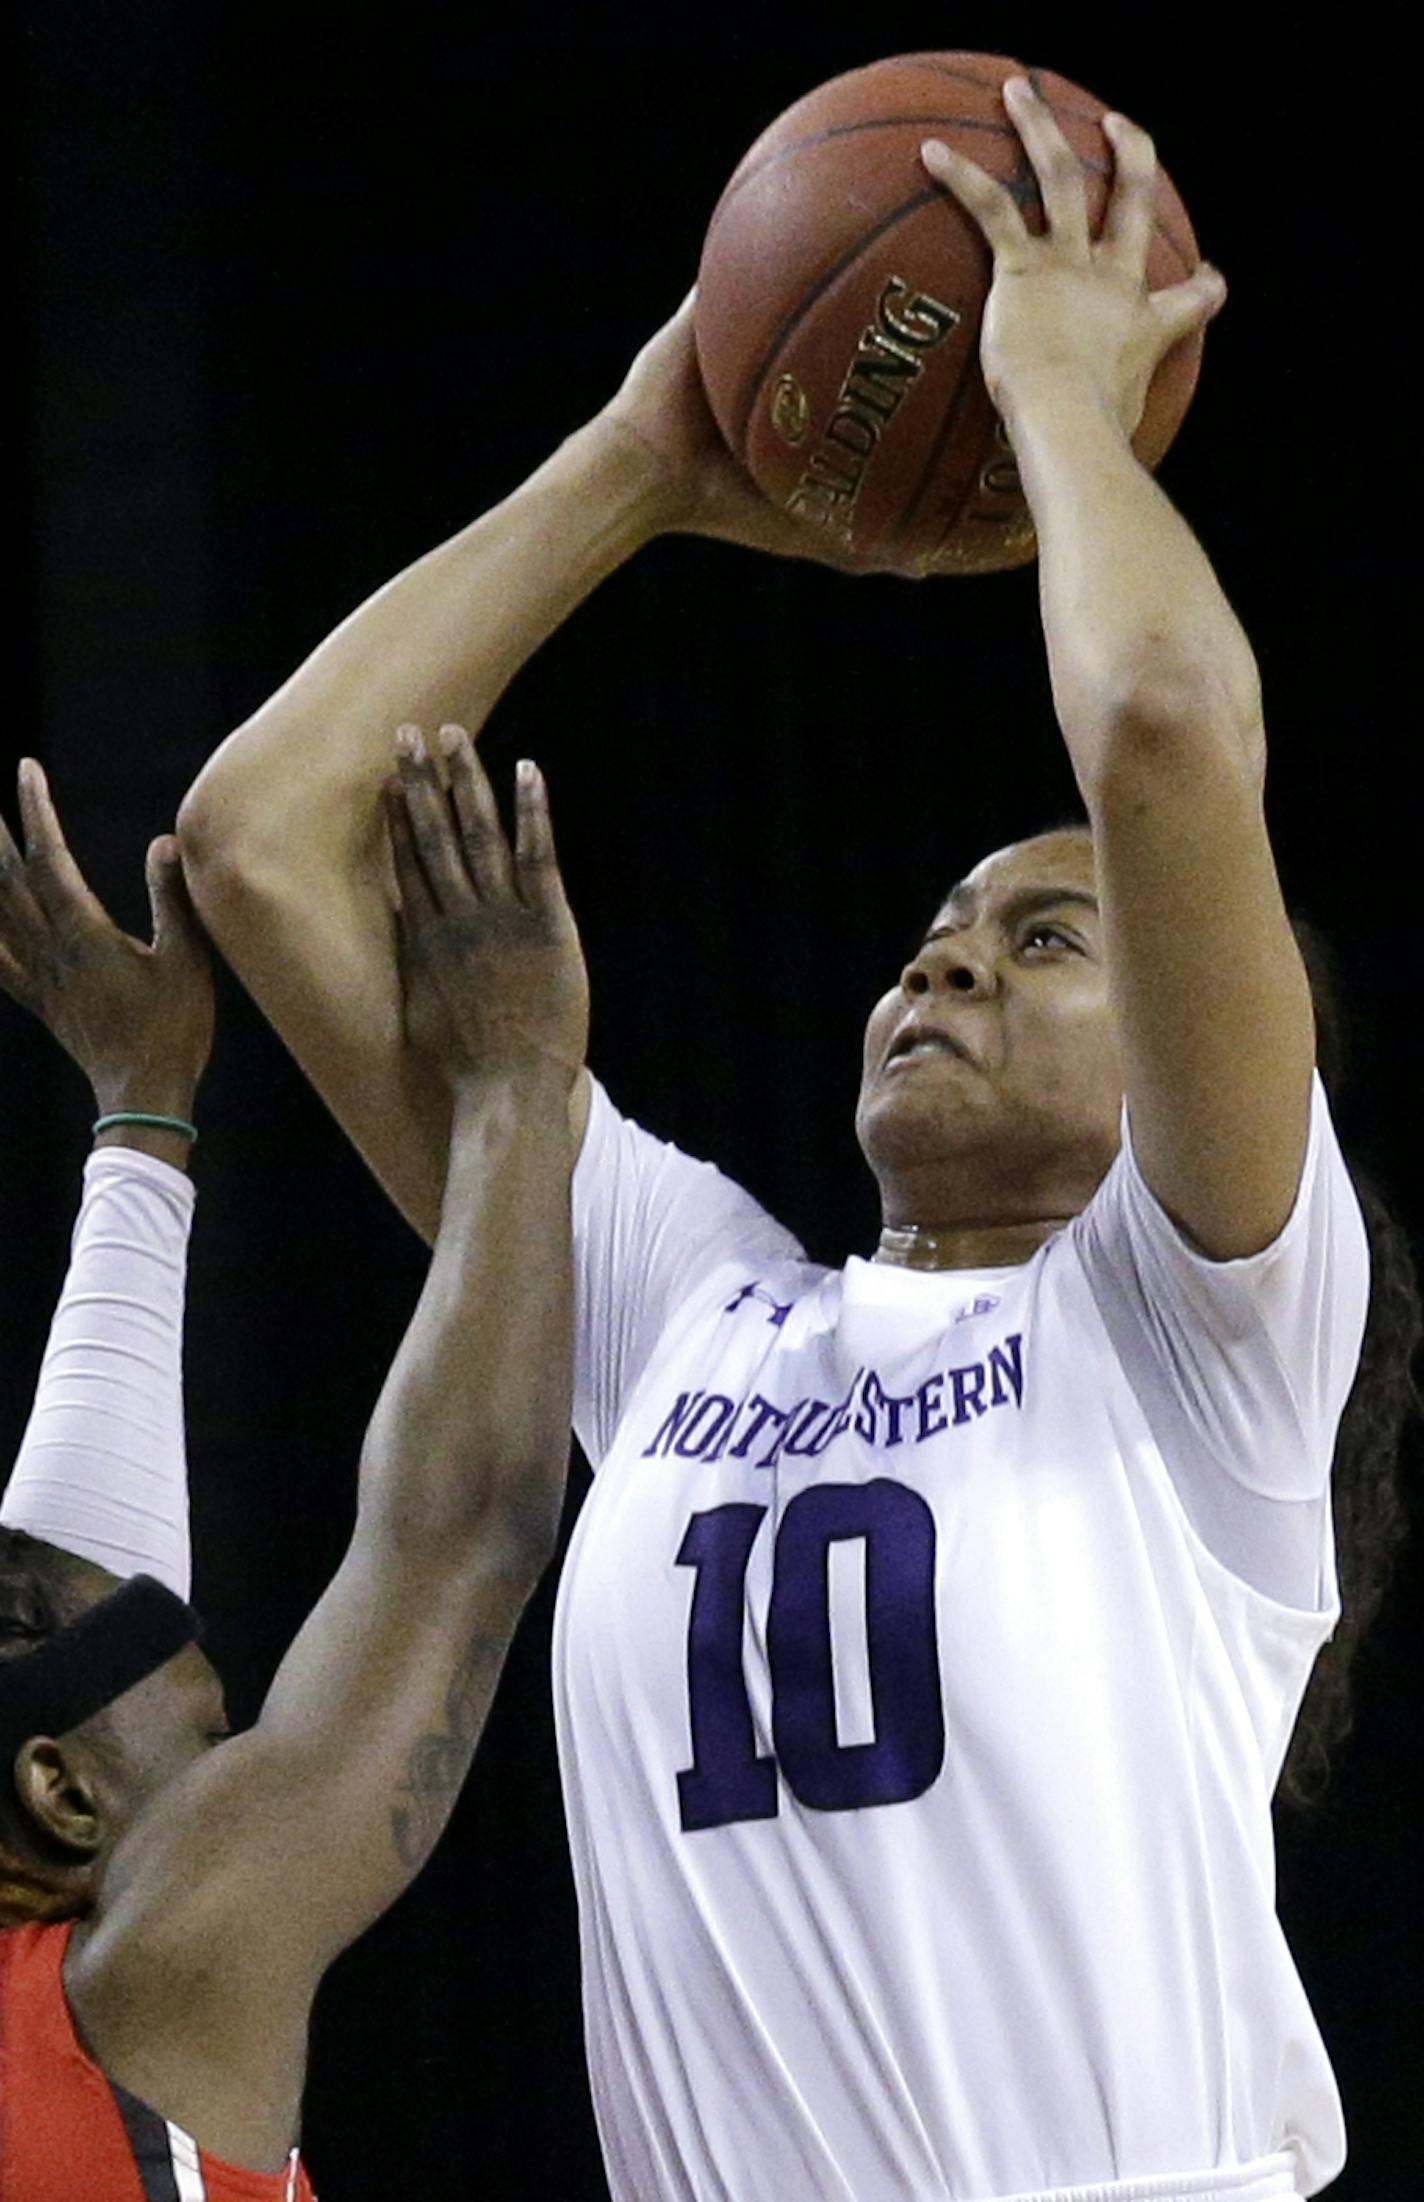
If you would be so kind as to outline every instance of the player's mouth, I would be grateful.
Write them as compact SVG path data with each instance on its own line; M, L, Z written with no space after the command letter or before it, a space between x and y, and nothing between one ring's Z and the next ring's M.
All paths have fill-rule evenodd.
M902 1027L891 1042L882 1067L888 1073L900 1067L930 1061L954 1060L972 1062L970 1051L956 1035L942 1026L912 1020Z

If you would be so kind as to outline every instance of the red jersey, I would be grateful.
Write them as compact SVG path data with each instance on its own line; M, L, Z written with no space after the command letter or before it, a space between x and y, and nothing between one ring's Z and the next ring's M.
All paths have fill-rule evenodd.
M78 2041L62 1984L62 1967L73 1924L27 1925L0 1930L0 2202L155 2202L316 2202L295 2151L286 2171L265 2173L231 2167L203 2151L187 2134L105 2077Z

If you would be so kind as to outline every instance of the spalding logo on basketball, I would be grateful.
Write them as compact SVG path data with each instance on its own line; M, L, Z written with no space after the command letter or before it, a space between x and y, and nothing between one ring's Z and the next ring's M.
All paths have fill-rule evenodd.
M782 374L777 381L771 396L771 416L776 432L789 444L796 445L804 441L810 425L810 408L804 391L793 375Z
M1100 124L1106 105L1061 77L995 56L944 52L883 61L834 79L792 106L755 142L730 179L710 223L699 272L695 332L703 381L722 435L761 489L808 527L827 532L856 563L913 574L989 572L1019 565L1035 556L1035 537L1009 446L978 368L978 338L992 270L990 250L970 217L930 179L918 156L924 138L937 135L1006 183L1036 231L1044 225L1035 177L1000 96L1006 76L1027 72L1085 166L1090 221L1096 234L1106 211L1112 152ZM1133 446L1147 465L1156 465L1177 431L1195 387L1203 340L1197 332L1161 362ZM1148 286L1162 289L1192 274L1200 258L1190 223L1171 181L1159 169Z

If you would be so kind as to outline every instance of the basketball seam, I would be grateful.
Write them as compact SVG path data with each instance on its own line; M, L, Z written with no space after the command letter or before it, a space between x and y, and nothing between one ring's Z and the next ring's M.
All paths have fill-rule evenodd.
M1106 105L1096 109L1086 109L1052 97L1042 89L1041 80L1046 72L1040 68L1026 68L1024 72L1037 96L1050 108L1054 115L1101 126L1105 114L1115 110Z
M1001 134L1015 134L1011 123L960 116L908 116L881 117L862 123L836 125L767 154L755 168L731 180L713 211L713 221L727 199L778 161L804 149L849 132L912 122L985 130ZM907 57L901 65L993 93L1001 93L1003 79L979 76L966 70L956 69L929 57ZM1024 69L1037 95L1050 105L1055 115L1100 125L1101 114L1047 99L1041 89L1042 69ZM862 73L872 75L876 65Z
M1038 68L1025 66L1018 72L1027 76L1036 94L1050 106L1056 116L1066 116L1074 120L1101 123L1101 113L1075 106L1061 100L1052 100L1042 91L1040 81L1045 72ZM1001 92L1004 80L976 77L967 72L953 69L932 60L916 61L915 66L960 82L969 83L983 89Z
M991 123L973 115L876 115L864 123L835 123L789 145L779 145L742 176L733 176L714 208L709 227L722 213L722 207L760 176L800 152L809 152L839 137L855 137L866 130L901 130L909 123L916 123L926 130L986 130L991 137L1013 137L1007 123Z
M878 224L860 236L851 250L832 266L801 301L780 328L759 361L737 411L735 447L743 465L748 465L747 446L752 416L766 376L781 351L828 289L888 232L917 210L943 198L937 187L932 186L898 206Z
M996 93L1001 92L1004 78L978 75L966 69L956 68L931 55L904 56L898 65L925 71Z
M752 169L731 179L714 209L709 227L714 225L723 207L747 185L765 174L773 167L817 146L848 135L911 125L926 127L962 129L1003 136L1015 136L1011 126L990 120L953 114L899 114L834 125L771 151Z
M773 166L836 138L888 128L902 128L908 125L968 130L1017 139L1012 125L956 115L894 115L856 123L835 125L770 153L756 168L730 182L714 209L708 228L709 241L724 208L746 185L766 174ZM1176 235L1158 214L1154 214L1154 232L1170 247L1184 272L1190 272L1192 261ZM1089 172L1107 180L1112 172L1108 164L1080 154L1079 161ZM1061 110L1084 121L1099 121L1082 110ZM1020 169L1032 170L1019 139ZM1036 177L1033 184L1034 196L1039 196Z

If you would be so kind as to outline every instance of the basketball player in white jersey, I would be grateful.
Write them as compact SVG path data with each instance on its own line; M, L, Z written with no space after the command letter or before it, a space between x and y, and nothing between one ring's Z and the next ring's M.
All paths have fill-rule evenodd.
M887 1224L876 1259L821 1270L734 1184L638 1130L588 1081L576 1109L575 1241L580 1283L575 1422L597 1475L569 1558L557 1624L555 1688L583 1932L589 2057L611 2185L618 2202L926 2202L973 2197L1173 2202L1313 2195L1336 2174L1345 2142L1332 2072L1274 1913L1270 1799L1312 1661L1337 1613L1328 1487L1332 1442L1360 1347L1368 1279L1363 1225L1312 1066L1312 1008L1262 820L1264 745L1256 664L1203 552L1129 446L1155 362L1222 301L1212 270L1151 298L1143 280L1155 177L1150 141L1114 119L1115 183L1102 241L1090 244L1078 163L1022 79L1005 96L1041 185L1049 228L1032 239L1006 191L940 147L925 162L979 221L996 254L982 360L1017 454L1041 546L1042 613L1057 711L1091 824L992 854L954 891L868 1023L858 1126ZM207 768L179 824L193 886L212 930L401 1206L428 1233L441 1174L442 1107L401 1049L379 868L376 799L391 708L479 720L532 649L605 573L658 532L688 528L790 551L807 542L736 480L698 396L686 311L643 353L616 401L502 506L405 573L347 622Z

